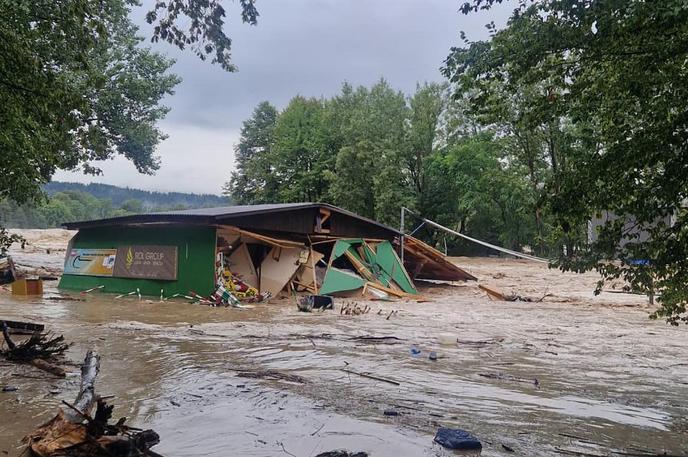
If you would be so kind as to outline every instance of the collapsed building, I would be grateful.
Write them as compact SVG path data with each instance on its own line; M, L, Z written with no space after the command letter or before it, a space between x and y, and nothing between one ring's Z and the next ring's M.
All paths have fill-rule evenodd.
M104 291L125 294L137 292L144 295L208 297L226 303L236 301L261 301L282 293L306 292L311 294L386 297L403 297L417 294L415 279L453 281L476 280L473 276L452 263L440 252L421 241L392 228L332 205L319 203L290 203L235 206L142 214L62 224L66 229L79 230L70 241L65 257L64 271L59 286L66 289L100 288Z

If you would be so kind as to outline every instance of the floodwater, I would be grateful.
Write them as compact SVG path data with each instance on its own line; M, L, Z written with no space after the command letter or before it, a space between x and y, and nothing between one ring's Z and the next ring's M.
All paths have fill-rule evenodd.
M426 285L422 291L428 302L359 302L372 306L371 313L350 317L334 312L300 313L288 299L243 310L115 297L97 292L86 295L62 292L87 301L51 301L59 292L49 286L45 298L18 299L0 290L0 317L41 322L73 343L67 355L73 376L53 380L37 369L0 362L0 384L18 386L18 391L0 393L0 452L18 456L21 437L54 414L61 400L72 401L78 388L78 364L88 349L96 349L102 358L97 390L101 395L114 395L115 417L126 416L130 425L157 430L162 440L155 450L165 456L312 456L335 448L369 452L373 456L454 456L431 442L438 425L471 430L484 444L482 456L617 455L688 455L688 329L650 320L642 297L616 294L591 297L595 277L566 275L524 262L463 259L458 261L484 282L534 297L550 294L541 303L489 301L475 286ZM302 378L294 380L245 378L238 374L268 369ZM439 360L429 360L430 351L435 351ZM354 373L368 374L384 380L371 379ZM411 355L412 345L422 352Z

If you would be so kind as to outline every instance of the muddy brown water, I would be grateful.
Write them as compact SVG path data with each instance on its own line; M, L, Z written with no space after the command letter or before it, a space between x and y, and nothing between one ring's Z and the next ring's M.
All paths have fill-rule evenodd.
M431 441L438 425L467 429L483 440L483 456L509 455L544 456L581 452L594 455L619 455L612 452L688 455L688 396L687 329L649 320L640 298L608 296L606 302L584 296L590 292L573 287L566 302L561 291L544 303L501 303L489 301L474 285L464 286L426 286L423 292L430 302L367 302L373 310L362 316L342 316L338 312L300 313L288 299L246 310L212 308L180 302L145 301L99 293L83 295L62 292L87 301L53 301L46 299L59 293L50 285L44 298L16 298L0 290L0 317L41 322L73 343L67 357L72 374L65 379L50 379L34 368L0 363L0 384L18 386L18 391L0 393L0 452L18 456L22 436L53 415L62 400L72 401L78 386L78 363L89 348L103 356L96 390L103 395L114 395L115 417L126 416L131 425L157 430L163 442L154 449L166 456L313 456L323 451L341 448L367 451L373 456L453 456ZM540 287L513 276L514 265L502 261L504 276L494 274L500 267L496 262L475 264L471 271L485 277L488 273L521 289ZM238 372L270 369L302 377L306 383L238 377ZM560 273L542 269L533 273L543 285L572 282L560 279ZM395 381L398 385L357 376L341 369ZM385 340L365 340L365 336L392 337ZM430 350L437 353L438 361L428 360ZM416 357L410 353L413 345L422 351ZM385 416L384 410L396 410L397 416Z

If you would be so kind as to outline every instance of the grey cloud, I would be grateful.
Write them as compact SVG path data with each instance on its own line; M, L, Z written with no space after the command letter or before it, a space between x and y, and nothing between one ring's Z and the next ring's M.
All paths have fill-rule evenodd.
M207 62L202 62L189 50L183 52L166 44L150 45L178 60L172 70L183 78L174 95L164 101L172 109L162 127L171 136L158 148L163 165L155 177L137 175L132 166L120 159L102 165L104 175L95 179L68 173L59 173L55 178L104 182L156 190L175 190L217 193L233 168L232 146L238 139L238 130L257 104L266 99L282 109L294 95L328 97L337 93L345 80L355 85L371 85L383 76L394 87L407 93L413 92L417 82L443 80L439 70L452 45L459 45L459 31L464 29L472 39L486 39L485 24L491 20L503 24L512 6L503 5L487 14L464 16L458 12L459 0L259 0L258 6L260 13L259 24L254 27L241 23L237 1L225 0L228 17L227 31L233 40L233 61L239 68L239 73L228 73ZM132 13L143 34L150 36L150 28L143 19L146 9L153 1L148 0Z

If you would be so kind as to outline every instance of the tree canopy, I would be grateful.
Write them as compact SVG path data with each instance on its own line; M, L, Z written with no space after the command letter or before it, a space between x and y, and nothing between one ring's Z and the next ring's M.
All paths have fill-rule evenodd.
M169 110L160 103L166 95L170 95L180 79L169 71L174 61L142 45L144 39L129 18L130 9L139 5L135 0L67 0L58 2L45 0L0 0L0 149L3 159L0 163L0 199L7 198L19 203L42 198L41 187L59 169L73 170L80 168L87 173L98 174L97 162L121 155L131 161L139 172L151 174L160 166L154 150L165 137L157 125ZM235 71L230 52L231 41L223 29L226 13L218 0L171 0L166 2L156 1L145 19L154 26L152 41L165 40L183 49L189 46L203 60L212 55L212 61L228 71ZM253 0L241 0L242 21L255 25L258 15ZM9 241L6 237L0 237L0 244Z
M241 129L241 138L235 149L237 166L225 188L225 193L241 204L269 202L326 201L371 218L394 225L398 224L401 205L413 208L430 218L486 240L514 248L533 247L540 238L539 249L545 251L551 248L548 237L538 233L535 218L535 203L539 188L531 185L526 166L516 159L519 150L493 129L479 129L461 101L451 99L447 84L430 83L419 84L413 94L407 95L393 89L384 79L370 87L343 84L340 93L329 99L309 99L296 95L280 113L268 102L260 103ZM483 252L479 248L449 239L448 248L461 253ZM542 160L532 164L536 175L544 174ZM419 232L429 241L438 243L437 233ZM539 215L543 232L547 231L545 211Z
M542 189L540 197L557 222L553 232L563 247L556 263L564 269L579 271L598 269L605 279L625 278L635 291L661 290L661 309L653 315L667 318L672 323L688 320L686 313L688 269L688 246L685 227L688 220L685 204L688 187L688 124L685 107L687 101L688 6L681 0L650 2L633 0L533 1L520 0L503 30L490 26L491 40L470 42L451 50L443 70L453 85L454 97L465 99L482 126L501 125L523 153L522 160L546 161L547 171L534 179ZM585 230L586 222L602 212L614 215L591 244L571 242ZM462 4L465 14L492 6L500 0L476 0Z

